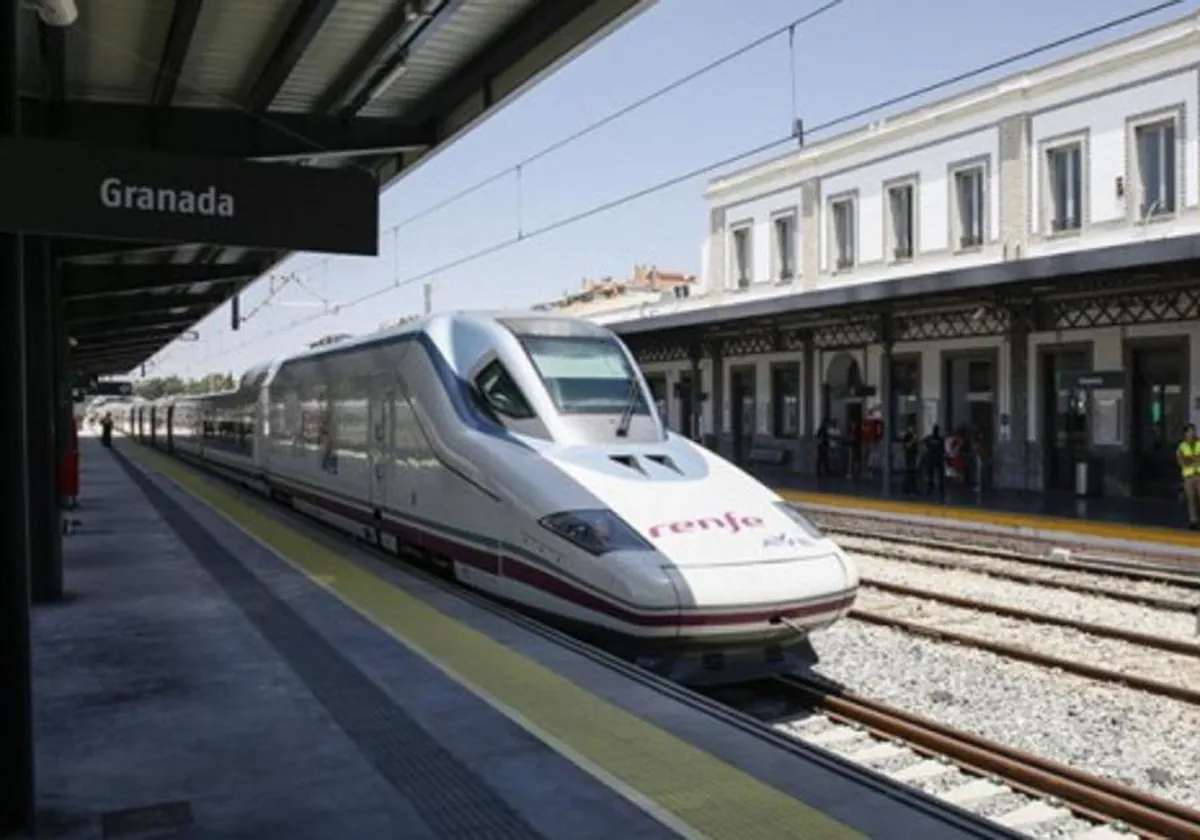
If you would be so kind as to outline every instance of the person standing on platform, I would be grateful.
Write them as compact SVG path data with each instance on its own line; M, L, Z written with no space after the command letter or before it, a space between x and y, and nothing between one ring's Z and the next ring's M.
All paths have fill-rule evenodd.
M112 432L114 423L111 414L106 412L101 421L102 435L101 434L102 445L110 449L112 445Z
M1184 436L1177 449L1176 459L1181 472L1184 494L1188 508L1189 526L1192 530L1200 530L1200 440L1198 440L1195 424L1189 423L1184 430Z
M934 484L936 480L939 493L945 493L945 440L942 436L938 425L934 425L932 431L924 439L925 450L924 454L926 479L926 494L932 494L934 490Z
M918 462L920 451L919 442L915 428L910 424L905 431L902 442L905 468L903 488L903 493L917 493Z
M821 422L817 432L817 448L816 473L818 477L827 476L831 474L829 457L830 453L830 434L828 420Z

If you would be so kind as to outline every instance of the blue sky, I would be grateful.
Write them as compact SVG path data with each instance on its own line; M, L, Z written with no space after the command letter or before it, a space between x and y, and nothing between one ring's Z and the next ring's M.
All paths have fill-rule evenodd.
M382 195L380 257L339 259L300 253L274 270L277 277L294 271L300 277L233 333L227 304L197 326L200 340L166 347L146 371L149 376L242 372L247 366L300 348L325 334L373 332L381 322L422 310L422 281L405 282L515 235L519 221L525 232L788 135L792 118L792 83L786 34L522 169L520 203L514 174L392 234L386 229L721 56L823 4L821 0L661 0L657 5L544 81ZM1149 0L865 0L848 0L795 32L796 110L810 126L1156 3ZM702 191L713 172L429 278L434 284L434 310L528 306L577 287L583 277L627 276L636 262L698 273L708 214ZM1200 0L1193 0L1129 26L1026 63L1034 65L1192 11ZM271 279L265 276L243 294L242 313L250 313L268 295ZM322 317L322 299L335 305L392 287L369 301Z

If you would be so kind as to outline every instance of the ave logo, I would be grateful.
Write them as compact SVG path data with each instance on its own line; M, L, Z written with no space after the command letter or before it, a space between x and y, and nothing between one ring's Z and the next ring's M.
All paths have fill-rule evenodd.
M763 548L796 548L805 547L808 543L806 540L800 537L781 532L766 536L763 540Z
M683 520L655 525L649 528L649 536L653 539L658 539L665 534L683 535L708 532L723 532L735 534L745 530L761 528L765 523L760 517L739 515L733 512L727 512L720 516L713 516L690 520Z

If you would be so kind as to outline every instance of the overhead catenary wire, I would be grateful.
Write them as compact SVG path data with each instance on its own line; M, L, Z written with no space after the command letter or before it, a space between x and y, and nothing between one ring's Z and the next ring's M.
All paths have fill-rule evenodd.
M794 143L794 135L788 135L654 183L648 186L510 237L432 268L393 282L340 305L338 311L350 309L368 302L398 288L403 288L503 251L532 239L580 222L701 176ZM937 91L1118 27L1180 4L1183 0L1169 0L1140 11L1119 17L992 62L934 83L824 122L814 127L812 131L823 130L902 102ZM325 317L326 313L317 313L294 321L280 329L266 332L216 356L206 356L205 360L226 355ZM403 222L388 230L393 233L403 226Z
M954 85L1070 44L1138 20L1181 4L1184 0L1166 0L1153 6L1105 22L1024 51L939 81L881 101L867 107L855 110L807 128L805 134L821 133L877 112L950 87Z
M520 160L405 218L396 225L396 229L406 227L443 209L514 173L519 174L521 170L660 98L733 61L773 41L786 33L794 39L795 30L842 4L846 0L830 0L817 8L752 40L628 104L607 114L578 130L548 145Z
M511 175L516 176L517 228L518 238L523 238L523 172L530 165L554 153L660 98L685 86L707 74L771 42L786 33L789 38L789 49L793 50L796 30L845 2L845 0L829 0L821 5L781 26L767 32L628 104L606 114L593 122L498 171L403 219L380 232L384 235L390 233L395 237L401 229L430 216ZM290 280L290 276L282 286L274 290L261 302L239 319L243 326L268 306ZM400 285L398 259L394 258L395 263L394 285ZM794 54L792 68L793 92L795 87Z

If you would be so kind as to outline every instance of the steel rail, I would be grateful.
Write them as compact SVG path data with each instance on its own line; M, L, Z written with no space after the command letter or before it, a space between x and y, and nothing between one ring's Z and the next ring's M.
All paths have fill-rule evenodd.
M1110 587L1065 581L1009 569L973 566L969 561L964 562L948 558L914 556L900 551L881 548L859 548L843 545L844 549L852 553L943 569L955 569L982 574L992 577L1022 583L1060 589L1174 612L1195 613L1200 610L1200 599L1194 602L1185 600L1130 592ZM989 555L987 559L994 559L1005 562L1008 558ZM936 550L949 552L953 550L931 545ZM1092 571L1060 568L1056 571ZM881 537L872 539L888 539Z
M1196 657L1200 657L1200 644L1188 641L1152 635L1096 623L1052 615L951 594L877 580L866 576L861 576L860 583L878 590L902 596L934 601L953 606L1041 624L1069 628L1094 636L1122 641L1157 649Z
M882 626L905 630L910 633L962 645L997 654L1006 658L1055 669L1104 682L1116 684L1200 706L1200 691L1176 685L1100 667L969 634L952 631L906 619L895 618L855 607L849 614L850 618Z
M994 775L1007 781L1012 787L1039 797L1053 796L1062 802L1062 807L1088 819L1103 822L1120 821L1138 833L1176 840L1200 840L1200 811L1099 776L940 723L869 698L829 686L820 681L803 677L782 677L777 680L832 715L860 724L886 737L901 739L914 749L932 756L945 756L962 767L984 775Z
M936 524L902 522L875 515L870 511L836 512L803 508L803 512L829 533L882 540L1054 568L1106 574L1137 580L1170 584L1200 589L1200 560L1164 551L1142 551L1136 556L1163 562L1157 565L1137 560L1125 560L1112 556L1090 554L1070 559L1054 559L1043 554L1019 552L986 542L1003 542L1062 548L1078 543L1067 534L1055 539L1017 534L1001 534L950 521L940 521ZM866 520L875 525L899 525L916 530L948 532L972 539L974 543L963 543L907 534L882 534L875 532L867 534L846 524L847 520Z

